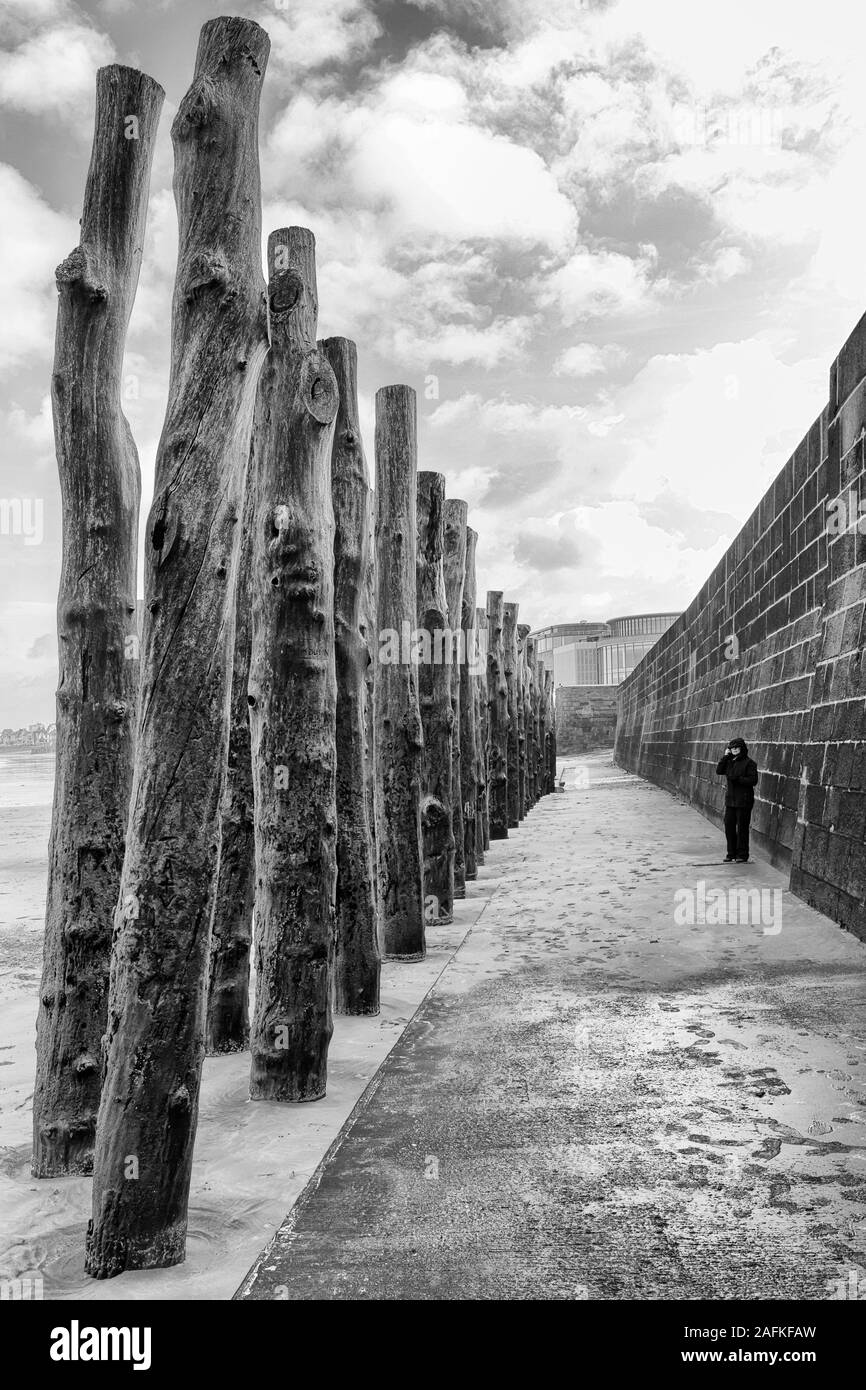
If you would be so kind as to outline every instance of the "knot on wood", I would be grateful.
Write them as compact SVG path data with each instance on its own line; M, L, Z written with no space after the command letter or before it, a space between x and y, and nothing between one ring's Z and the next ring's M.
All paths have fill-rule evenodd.
M304 363L301 387L301 396L310 415L319 423L325 425L331 424L336 416L339 403L339 393L336 378L326 358L317 350L307 356Z
M191 1099L189 1091L186 1085L182 1083L174 1090L169 1098L168 1105L169 1110L173 1115L177 1114L188 1113L191 1109Z
M60 263L55 272L56 283L59 290L68 285L77 289L89 298L91 304L108 299L108 290L100 277L92 254L84 247L79 245Z
M195 79L182 101L174 121L171 132L173 139L182 139L188 137L211 121L217 109L217 93L216 84L208 74L204 73Z
M85 1052L79 1055L73 1064L76 1074L82 1077L95 1073L98 1069L98 1063L91 1054Z
M230 276L228 264L222 252L215 250L207 250L196 253L191 259L187 268L185 302L189 304L199 298L208 290L215 288L223 290L229 286Z
M304 283L300 275L293 268L287 268L275 274L269 283L269 308L272 319L280 320L294 311L302 300L304 292Z
M151 519L149 527L149 540L154 554L152 558L158 566L165 563L175 546L180 533L180 522L178 513L171 507L167 493L163 493L160 498L155 500L151 510ZM150 611L155 611L153 603Z

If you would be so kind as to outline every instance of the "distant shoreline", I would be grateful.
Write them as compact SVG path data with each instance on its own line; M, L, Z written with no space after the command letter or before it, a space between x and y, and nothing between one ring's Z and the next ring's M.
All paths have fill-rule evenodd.
M52 756L56 754L56 744L47 745L43 744L34 744L32 745L0 745L0 757L8 755L31 754L51 755Z

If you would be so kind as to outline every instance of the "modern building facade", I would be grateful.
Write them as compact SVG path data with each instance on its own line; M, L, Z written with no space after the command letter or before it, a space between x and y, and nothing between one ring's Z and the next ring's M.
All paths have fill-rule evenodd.
M547 669L552 670L556 705L558 751L565 756L613 746L616 732L617 688L680 615L675 613L654 613L617 617L604 622L582 622L554 625L536 631L537 653Z
M536 638L538 655L554 676L554 687L617 686L630 674L658 639L679 617L679 613L652 613L612 618L606 622L583 622L555 625L538 630L532 634Z

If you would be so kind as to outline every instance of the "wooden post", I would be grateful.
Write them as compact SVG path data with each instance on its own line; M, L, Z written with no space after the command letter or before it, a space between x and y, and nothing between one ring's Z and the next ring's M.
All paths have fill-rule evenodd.
M501 591L487 591L488 644L487 668L488 700L488 811L490 840L508 838L507 760L508 752L508 690L505 672L503 595Z
M167 413L156 461L155 490L145 538L145 613L135 767L112 966L103 1084L94 1161L93 1218L88 1231L86 1269L94 1277L175 1264L184 1259L189 1185L204 1045L205 990L210 919L213 905L231 676L233 585L238 555L239 525L257 383L267 344L266 306L261 271L260 191L257 143L259 97L269 49L267 34L250 20L220 17L203 25L193 80L173 123L180 246L173 307L171 380Z
M526 659L526 643L531 627L527 624L518 624L517 700L518 712L518 775L519 787L518 800L519 816L521 820L527 815L526 792L527 729L526 714L528 679Z
M476 819L478 814L477 783L478 775L477 722L477 679L478 641L475 617L476 603L476 573L475 566L477 533L467 526L463 589L461 601L461 622L464 658L459 671L460 691L459 695L461 788L464 834L464 875L467 882L477 879L477 861Z
M483 653L484 669L478 675L476 693L478 715L477 719L478 739L478 818L476 826L476 854L479 864L484 864L484 852L490 848L490 798L489 775L490 766L489 749L490 724L487 667L489 656L489 627L486 608L476 608L476 621Z
M337 688L336 746L337 872L335 967L335 1009L340 1014L367 1015L379 1013L380 959L374 879L374 851L369 812L369 763L366 745L367 675L370 659L363 617L365 587L368 583L371 500L358 414L357 385L357 352L355 344L344 338L328 338L322 345L338 382L339 402L331 459L331 476L334 518L334 616Z
M292 227L273 232L268 239L270 350L262 379L263 431L257 468L252 589L253 633L249 689L256 810L256 998L251 1037L250 1098L297 1102L320 1100L326 1091L328 1049L333 1028L332 1001L336 875L336 689L334 635L334 521L331 496L331 448L338 403L337 383L327 358L316 345L317 301L314 237L306 228Z
M234 607L235 628L227 763L221 813L219 861L211 934L206 1035L207 1053L216 1054L245 1050L249 1042L249 984L255 878L254 800L248 694L251 641L250 585L251 581L255 490L253 475L257 450L255 420L245 489L241 539Z
M376 828L379 869L380 942L384 958L417 960L425 955L423 858L421 826L421 781L423 738L418 698L417 670L410 647L410 635L416 620L416 545L417 406L415 392L405 385L383 387L376 394L376 502L377 618L375 674Z
M416 602L418 638L418 689L424 740L422 784L422 824L424 855L424 885L426 922L449 923L453 918L454 878L454 841L452 815L452 751L451 665L445 659L450 633L443 567L445 479L441 473L421 471L417 481L417 525Z
M131 68L112 65L97 73L95 129L78 246L56 270L59 298L52 383L52 402L63 517L63 557L58 598L59 678L56 699L57 746L33 1110L33 1177L91 1172L100 1089L100 1049L107 1016L112 925L120 881L132 775L139 654L136 617L136 575L140 477L137 451L121 407L121 378L126 331L138 281L155 136L165 92L153 79Z
M526 704L525 717L526 739L526 798L527 810L531 810L536 802L534 775L536 752L535 678L536 664L536 647L537 639L528 636L526 643L525 659L526 663Z
M535 698L534 729L535 755L533 765L533 789L535 801L539 801L543 794L542 777L542 763L544 743L543 710L544 666L540 658L536 657L534 677L534 694Z
M551 793L555 790L556 762L555 716L553 675L552 671L546 671L546 792Z
M516 828L520 822L519 799L519 742L517 684L518 649L517 621L519 604L507 601L503 606L503 666L506 685L508 718L506 751L507 767L507 815L509 828Z
M552 788L550 784L550 682L552 678L550 671L545 669L544 680L544 688L542 688L542 717L541 772L541 794L545 797Z
M467 654L461 626L463 589L465 576L468 504L459 499L446 499L444 511L444 556L443 563L451 648L450 687L452 714L451 748L452 752L452 826L454 842L454 895L458 898L465 898L465 860L463 798L461 771L461 729L460 706L461 671L467 662Z
M376 813L375 685L376 664L378 657L378 645L376 637L377 613L376 540L375 536L376 514L375 495L368 486L367 516L368 520L367 557L361 601L360 628L367 654L367 659L364 677L364 720L365 742L364 780L370 830L374 893L376 902L377 926L377 944L380 938L379 903L379 879Z

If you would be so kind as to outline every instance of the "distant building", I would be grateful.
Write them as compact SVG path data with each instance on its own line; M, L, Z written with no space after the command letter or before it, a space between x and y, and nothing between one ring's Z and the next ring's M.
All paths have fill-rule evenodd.
M534 632L537 653L546 668L552 672L555 693L558 754L568 756L596 749L613 748L615 734L617 688L678 617L679 613L654 613L619 617L603 622L581 622L548 626Z
M618 617L602 622L582 622L553 625L530 634L536 639L536 650L546 668L553 672L554 687L617 686L629 675L659 638L678 617L679 613L654 613Z

